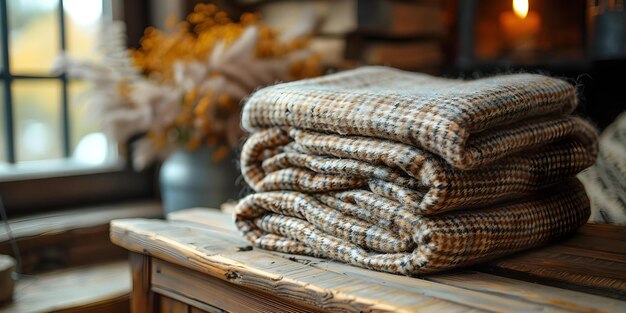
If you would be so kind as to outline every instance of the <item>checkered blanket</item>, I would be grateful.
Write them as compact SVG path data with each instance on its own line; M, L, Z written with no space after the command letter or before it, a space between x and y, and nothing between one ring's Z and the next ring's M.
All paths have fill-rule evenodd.
M575 88L566 82L545 76L530 74L505 75L471 81L445 79L382 67L364 67L359 69L312 79L281 84L259 90L249 98L242 112L242 125L246 130L253 132L272 127L293 127L305 130L321 131L344 135L357 135L401 142L432 152L458 168L475 168L514 153L527 150L558 139L571 132L576 125L566 116L574 110L577 103Z
M588 219L589 203L581 184L571 178L594 162L596 154L596 132L585 120L568 115L576 105L575 91L568 83L538 75L509 75L467 82L443 79L378 67L370 67L309 80L279 85L257 91L246 103L242 119L244 127L253 133L244 146L241 157L242 175L257 193L242 199L237 208L237 225L254 244L266 249L326 257L377 270L408 274L431 272L470 264L555 240L574 230Z
M463 170L452 166L433 154L406 144L366 137L333 135L295 129L270 128L253 134L244 145L241 155L241 167L244 179L257 192L288 190L308 193L339 192L357 189L368 194L371 201L360 200L359 205L374 209L378 206L385 206L392 201L417 214L429 215L452 210L475 207L531 194L542 188L565 180L593 164L595 159L594 131L589 124L581 120L573 118L577 131L564 139L524 153L511 156L477 169Z
M479 210L460 211L442 215L424 216L413 213L401 206L386 202L378 211L358 205L361 198L367 199L367 194L357 190L337 195L321 194L309 194L288 191L266 192L250 195L239 202L237 209L237 225L249 241L261 248L288 253L303 254L332 259L375 270L403 274L420 274L439 271L468 265L544 244L560 239L585 223L589 216L589 201L580 183L576 180L564 182L533 197L505 204L488 206Z

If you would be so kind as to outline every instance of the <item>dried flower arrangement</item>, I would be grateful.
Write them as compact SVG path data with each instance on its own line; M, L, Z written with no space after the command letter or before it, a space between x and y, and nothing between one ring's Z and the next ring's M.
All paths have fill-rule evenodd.
M170 29L166 32L151 28L146 29L139 48L131 51L125 49L124 24L114 24L104 29L103 41L99 48L103 55L102 61L97 63L75 60L65 57L59 59L56 67L65 71L69 76L82 78L93 83L90 102L93 114L102 121L103 129L119 143L125 143L133 136L140 134L147 135L133 143L133 164L135 168L143 168L159 157L165 157L177 146L193 150L204 144L217 148L213 158L217 160L223 158L238 144L241 133L239 125L240 101L257 88L279 82L321 75L318 57L309 49L307 39L301 34L283 34L263 24L257 14L245 13L236 23L212 4L198 4L184 22L170 22Z

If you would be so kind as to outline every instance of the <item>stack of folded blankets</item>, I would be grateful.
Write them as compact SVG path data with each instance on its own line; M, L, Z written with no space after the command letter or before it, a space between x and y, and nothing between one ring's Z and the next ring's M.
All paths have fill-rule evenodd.
M530 74L505 75L469 81L443 79L381 67L365 67L323 77L272 86L255 92L243 108L242 124L251 134L242 151L241 162L243 176L256 192L239 201L236 211L236 224L253 244L264 249L328 258L375 270L405 274L420 274L464 266L551 242L570 234L588 220L589 201L581 184L574 178L576 174L594 163L597 151L596 130L585 121L571 115L577 104L576 89L559 79Z

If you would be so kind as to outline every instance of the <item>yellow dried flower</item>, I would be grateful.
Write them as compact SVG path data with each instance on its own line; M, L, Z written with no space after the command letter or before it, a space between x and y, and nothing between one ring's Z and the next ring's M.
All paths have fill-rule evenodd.
M193 101L195 101L198 96L198 90L197 88L193 88L191 91L187 92L184 96L183 103L185 106L189 106L192 105Z
M202 138L198 136L192 136L186 145L186 149L191 151L196 149L200 146L202 142Z
M217 100L218 105L224 108L227 108L230 104L231 100L229 96L225 94L221 94L218 98L218 102Z
M168 31L161 31L152 27L146 28L139 48L130 51L133 61L143 74L156 83L171 84L174 80L174 65L178 62L206 62L219 42L223 42L227 47L239 39L248 26L256 26L259 31L253 57L260 59L269 59L285 57L295 51L307 48L309 41L305 38L299 38L284 42L280 40L280 34L270 27L262 24L259 13L245 13L241 15L238 22L234 22L225 12L219 11L215 5L199 3L184 21L177 21L174 17L167 20ZM158 149L165 148L173 133L190 151L200 146L203 142L210 146L220 145L213 158L218 160L227 156L229 152L228 146L222 144L228 142L227 138L232 137L233 127L225 121L236 121L236 117L239 113L239 99L235 99L219 90L198 90L199 86L182 94L180 110L173 125L168 126L161 130L149 131L148 136L155 144ZM322 74L318 57L311 58L294 61L289 68L289 74L294 79L316 76ZM130 86L122 83L119 87L120 93L127 95L130 91ZM207 80L224 74L216 70L206 73Z
M230 152L230 151L229 147L225 145L221 145L214 153L212 157L213 161L218 162L222 160L227 157Z
M209 92L203 96L197 104L194 110L194 114L197 115L205 115L209 107L212 103L212 94L213 93Z

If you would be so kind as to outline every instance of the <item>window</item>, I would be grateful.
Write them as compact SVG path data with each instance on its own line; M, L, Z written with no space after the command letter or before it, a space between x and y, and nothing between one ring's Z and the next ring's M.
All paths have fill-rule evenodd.
M99 130L97 118L89 116L85 103L87 99L84 93L88 85L83 82L52 74L53 63L61 53L84 59L94 58L101 22L112 19L113 6L117 16L127 1L111 0L0 0L0 192L10 216L20 215L40 210L101 201L154 196L152 173L135 173L117 159L116 146L108 141ZM146 15L148 13L135 10L135 14L124 18L137 19L136 14Z
M66 159L71 159L78 163L101 164L110 159L112 155L104 137L86 114L85 106L80 104L80 95L87 87L79 81L70 81L63 75L52 75L51 70L55 59L62 52L75 57L86 58L93 57L101 19L110 19L108 0L9 0L0 2L0 19L2 24L1 49L1 72L2 86L1 97L4 109L2 113L3 125L1 134L4 138L0 147L0 161L11 164L17 164L34 161Z

